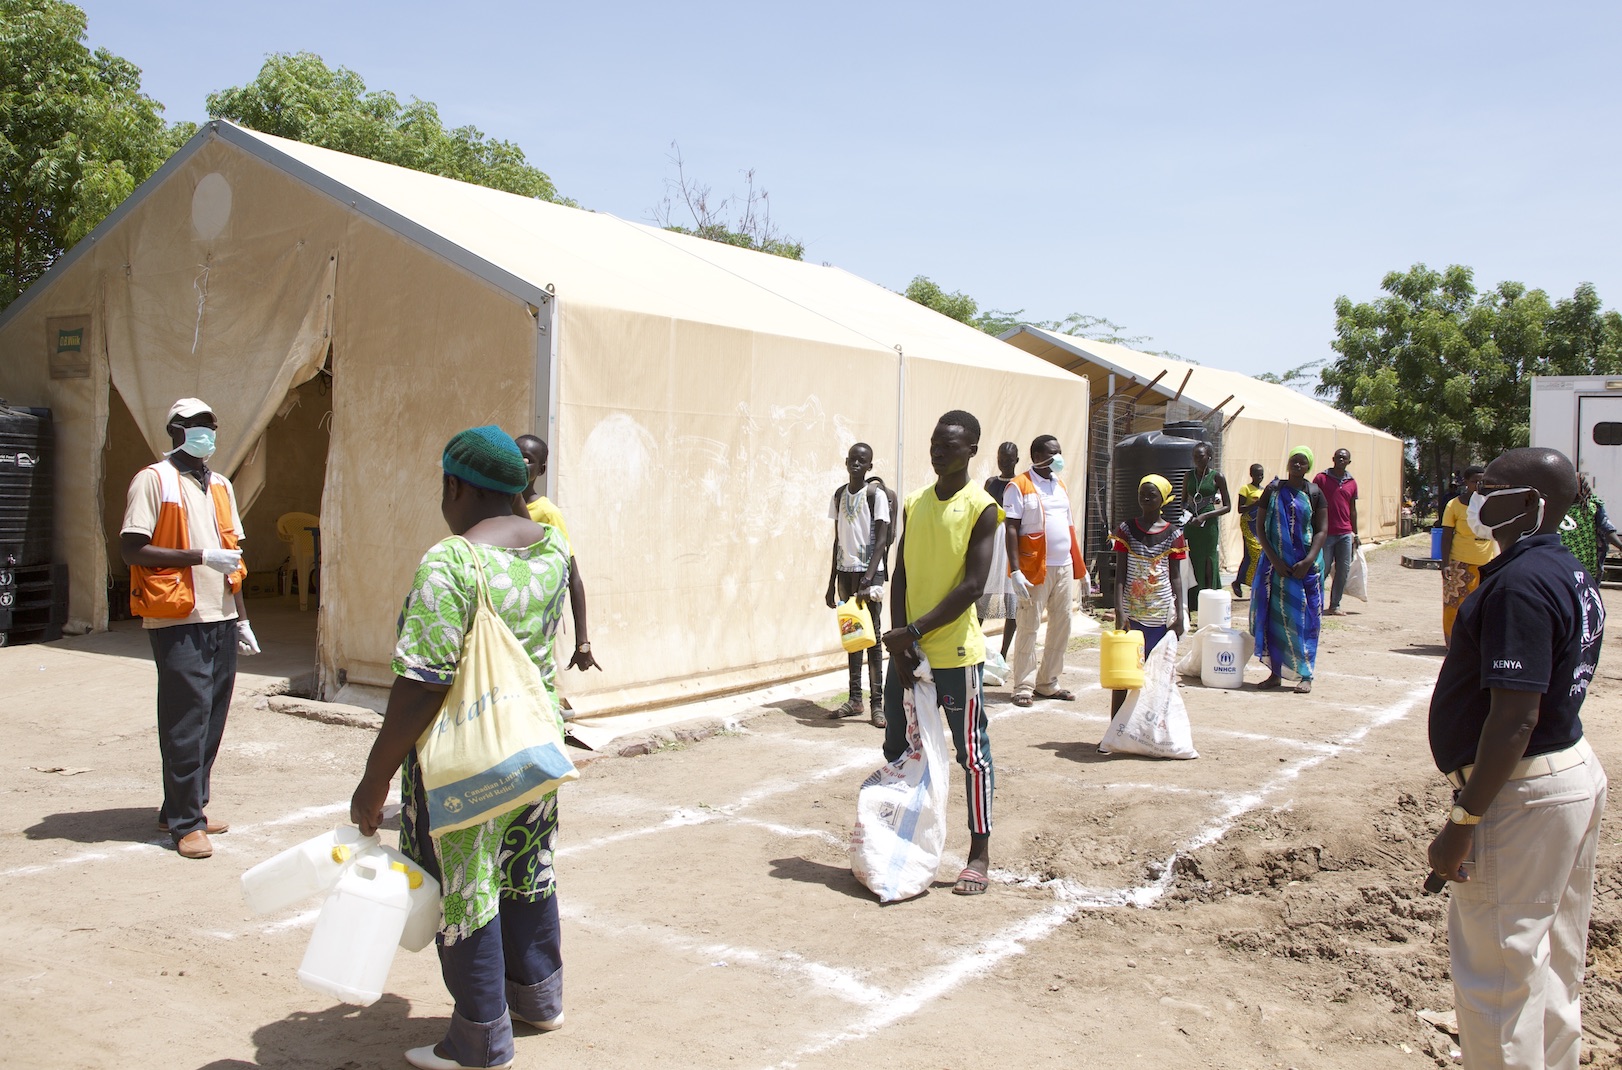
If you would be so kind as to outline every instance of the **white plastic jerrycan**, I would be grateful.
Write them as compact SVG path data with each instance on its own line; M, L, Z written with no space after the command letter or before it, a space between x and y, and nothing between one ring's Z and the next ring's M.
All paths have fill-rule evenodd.
M374 850L355 859L324 903L297 975L302 985L345 1003L366 1006L380 999L411 908L408 874L395 869L386 854Z
M1214 688L1239 688L1243 681L1243 638L1239 632L1230 628L1219 628L1205 634L1201 665L1201 680L1204 686Z
M417 952L433 941L441 923L441 892L439 882L399 851L385 844L371 850L385 855L393 869L406 874L410 893L410 905L407 920L398 945L408 951Z
M354 825L341 825L330 831L289 848L248 870L241 878L243 892L249 906L256 914L266 914L284 909L304 899L326 891L334 886L354 859L366 850L380 845L377 836L362 836Z
M1202 629L1211 626L1224 629L1232 628L1232 594L1226 590L1202 589L1198 596L1199 625Z

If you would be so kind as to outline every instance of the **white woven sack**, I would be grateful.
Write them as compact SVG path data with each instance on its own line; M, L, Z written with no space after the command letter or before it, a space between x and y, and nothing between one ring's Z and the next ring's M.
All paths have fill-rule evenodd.
M1191 725L1176 682L1177 636L1169 632L1145 659L1143 689L1128 692L1125 701L1108 728L1098 748L1100 753L1135 754L1159 758L1193 759L1199 757L1192 742Z
M907 724L907 750L895 761L881 766L863 781L859 791L856 822L850 837L851 872L883 902L903 900L923 893L933 881L945 846L947 798L950 770L945 731L928 662L921 663L915 686L904 693L903 703Z

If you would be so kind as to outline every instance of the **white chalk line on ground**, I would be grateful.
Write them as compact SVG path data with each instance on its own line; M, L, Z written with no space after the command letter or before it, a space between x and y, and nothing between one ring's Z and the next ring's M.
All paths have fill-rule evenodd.
M793 1070L799 1059L818 1054L847 1043L863 1040L890 1025L921 1010L928 1003L1025 949L1025 945L1046 937L1082 910L1150 906L1164 896L1174 882L1178 857L1219 841L1243 815L1261 806L1267 798L1293 783L1306 771L1359 744L1371 731L1404 717L1430 692L1430 685L1419 686L1388 707L1375 711L1362 725L1342 737L1330 751L1308 755L1285 767L1258 788L1228 796L1224 810L1163 861L1158 879L1131 889L1093 890L1066 880L1036 881L994 869L993 876L1007 883L1051 889L1060 901L1052 907L1014 925L972 949L891 998L874 1011L839 1032L815 1042L775 1066L772 1070Z
M674 952L704 957L717 967L738 963L807 979L820 989L841 999L863 1006L878 1005L889 998L888 993L862 980L857 972L809 959L793 951L768 951L687 937L662 924L641 920L629 925L609 921L610 913L595 905L588 910L566 896L560 896L560 916L584 928L620 940L650 940Z

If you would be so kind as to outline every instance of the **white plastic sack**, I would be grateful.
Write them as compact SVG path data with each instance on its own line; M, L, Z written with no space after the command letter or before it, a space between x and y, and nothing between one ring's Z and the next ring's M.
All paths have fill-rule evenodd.
M1177 636L1169 632L1145 659L1145 684L1144 689L1129 691L1120 710L1110 724L1098 749L1100 753L1136 754L1160 758L1192 759L1199 757L1192 743L1191 725L1176 683Z
M946 839L946 811L950 769L945 730L927 660L921 664L916 684L903 695L908 747L901 757L878 768L864 780L859 790L857 819L849 841L852 873L883 902L903 900L923 893L932 883L940 863Z
M1006 683L1011 669L999 650L988 650L982 673L983 683L993 686L1001 686Z
M1186 648L1176 663L1177 674L1188 677L1200 677L1203 666L1204 639L1211 632L1217 630L1216 625L1201 627L1193 633L1184 637ZM1241 639L1241 665L1248 664L1254 653L1254 639L1247 629L1238 628Z
M1345 593L1364 602L1368 602L1367 565L1366 556L1362 546L1354 547L1353 559L1348 574Z

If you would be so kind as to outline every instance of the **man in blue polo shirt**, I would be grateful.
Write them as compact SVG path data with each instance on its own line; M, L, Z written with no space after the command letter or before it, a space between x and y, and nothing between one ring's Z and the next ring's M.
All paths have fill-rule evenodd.
M1606 613L1592 577L1560 542L1558 528L1578 491L1576 472L1567 457L1551 449L1511 449L1489 464L1470 503L1469 520L1478 537L1496 539L1501 556L1481 568L1481 584L1462 604L1429 709L1429 739L1434 760L1456 789L1450 818L1428 849L1432 872L1454 882L1449 918L1450 959L1463 1060L1466 1067L1577 1067L1580 1051L1580 1004L1599 825L1607 794L1606 774L1584 738L1579 713L1598 661Z

